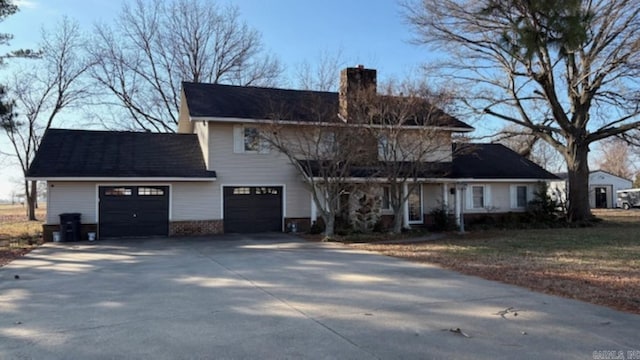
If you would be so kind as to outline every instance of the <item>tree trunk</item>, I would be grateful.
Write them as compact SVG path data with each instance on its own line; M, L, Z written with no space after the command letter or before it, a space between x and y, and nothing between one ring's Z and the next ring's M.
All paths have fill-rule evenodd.
M396 210L395 208L394 211L394 219L392 232L395 234L398 234L402 232L402 230L404 223L404 213L403 208L405 207L401 204L400 208Z
M25 191L25 200L27 204L26 213L28 220L32 221L37 220L35 214L35 205L37 194L37 182L34 181L30 182L27 180L24 181Z
M575 222L586 221L593 218L590 207L589 198L589 178L588 155L589 149L588 144L575 142L569 144L569 152L566 156L568 176L568 202L567 215L569 222Z
M325 227L324 234L326 237L330 237L334 235L335 221L335 215L331 214L329 214L321 217L324 219Z

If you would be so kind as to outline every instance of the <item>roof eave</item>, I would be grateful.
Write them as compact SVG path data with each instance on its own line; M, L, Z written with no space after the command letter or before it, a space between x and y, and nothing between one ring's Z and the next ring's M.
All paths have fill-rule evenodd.
M70 181L83 182L92 181L90 182L99 181L118 181L129 182L133 181L137 182L141 181L148 182L166 181L193 182L212 182L217 181L217 177L105 177L107 176L98 177L68 176L28 176L25 180L34 181Z
M383 125L355 124L349 124L344 122L338 123L322 122L300 121L273 119L255 119L232 117L221 117L199 116L190 116L190 120L193 122L198 121L212 122L229 123L245 123L268 124L295 125L318 126L342 126L346 124L361 127L384 128L389 126ZM472 127L437 126L429 126L429 128L436 130L458 132L470 132L476 130ZM422 126L402 125L401 128L414 129L425 128Z

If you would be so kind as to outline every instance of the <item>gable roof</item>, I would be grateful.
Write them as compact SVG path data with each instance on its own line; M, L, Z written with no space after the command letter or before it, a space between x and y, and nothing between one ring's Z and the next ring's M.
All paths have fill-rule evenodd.
M452 178L504 179L525 179L558 180L557 176L549 172L535 163L520 155L516 152L501 144L454 144L454 156Z
M342 121L338 118L339 108L339 94L335 92L329 92L272 88L199 83L183 82L183 89L190 118L223 118L261 120L271 120L305 122L328 123ZM432 117L436 119L433 126L454 128L464 131L474 130L471 126L440 110L434 113L431 109Z
M207 172L196 134L178 134L137 132L49 129L45 133L37 153L27 174L27 178L68 178L73 177L84 178L88 177L95 178L204 178L214 180L216 175L212 170Z

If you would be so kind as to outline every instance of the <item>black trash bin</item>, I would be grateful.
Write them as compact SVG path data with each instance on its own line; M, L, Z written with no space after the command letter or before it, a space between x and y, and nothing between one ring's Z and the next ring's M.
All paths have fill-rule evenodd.
M80 230L81 221L80 223L81 213L64 213L59 215L60 217L60 234L62 242L79 241L81 240L81 235Z

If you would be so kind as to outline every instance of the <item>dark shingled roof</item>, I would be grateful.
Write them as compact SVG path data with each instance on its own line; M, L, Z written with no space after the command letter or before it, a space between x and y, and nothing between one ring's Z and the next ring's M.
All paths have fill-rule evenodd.
M215 178L215 172L207 171L197 137L193 134L177 134L134 132L49 129L45 134L27 176L35 178L84 177L103 177L108 178L131 177L154 178Z
M401 176L412 176L411 173L417 169L419 178L444 178L449 176L452 172L452 167L450 162L424 163L420 166L416 168L413 163L405 162L401 162L398 168L394 168L392 165L386 166L382 162L377 166L373 165L367 166L352 166L349 170L349 175L345 174L346 177L362 178L373 177L387 177L385 170L391 170L395 173ZM297 160L307 175L312 174L317 177L323 173L329 176L332 172L339 171L335 167L324 161L312 160ZM323 166L325 170L322 170Z
M337 115L339 111L339 95L335 92L327 92L229 85L183 82L183 89L190 117L209 117L251 119L258 120L279 120L309 122L333 122L340 121ZM427 111L425 106L425 112L429 113L431 118L437 119L430 125L473 130L471 126L447 114L441 110L433 111Z
M213 84L183 82L183 88L190 116L195 117L219 117L266 120L285 120L310 122L329 121L336 121L338 112L338 94L330 92L309 91ZM325 115L329 116L328 120Z
M454 157L453 162L428 163L423 167L418 175L419 178L479 179L493 180L498 179L524 179L557 180L558 177L506 147L500 144L460 144L454 146ZM368 166L353 166L348 176L355 177L386 177L381 172L382 167ZM300 160L300 162L307 173L319 177L321 162Z
M514 151L501 144L459 144L454 146L453 178L501 179L531 179L558 180L557 176L549 172L533 162L525 158Z

